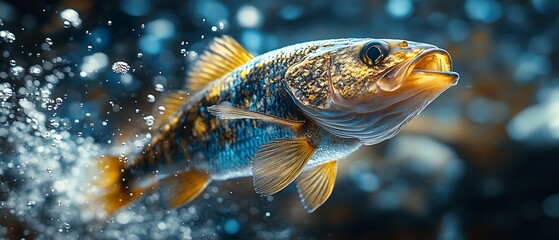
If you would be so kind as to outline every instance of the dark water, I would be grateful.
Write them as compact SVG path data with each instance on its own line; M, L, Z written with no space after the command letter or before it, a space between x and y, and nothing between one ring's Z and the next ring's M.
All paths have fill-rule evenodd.
M71 0L67 1L0 1L0 236L12 239L54 238L59 239L91 238L158 239L169 238L346 239L559 239L559 49L559 2L551 0L513 1L474 0L460 1L423 1L401 0L377 1L180 1L126 0L112 1ZM448 50L453 57L455 70L461 74L460 84L444 93L394 139L366 148L341 162L335 189L329 200L314 213L308 215L300 205L295 189L290 187L273 197L261 197L254 193L250 178L213 183L194 203L170 212L161 205L157 194L145 198L106 221L94 221L91 213L82 207L93 160L112 145L117 153L134 149L151 136L142 134L151 124L155 102L164 91L183 88L187 68L210 39L224 34L230 34L255 54L296 43L320 39L350 37L396 38L431 43Z

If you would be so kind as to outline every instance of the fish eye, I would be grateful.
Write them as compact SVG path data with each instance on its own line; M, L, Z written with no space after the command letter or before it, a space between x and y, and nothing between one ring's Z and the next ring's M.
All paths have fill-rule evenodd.
M368 65L372 66L380 63L386 57L388 50L386 44L383 43L378 41L371 41L364 46L360 52L360 57L363 62Z

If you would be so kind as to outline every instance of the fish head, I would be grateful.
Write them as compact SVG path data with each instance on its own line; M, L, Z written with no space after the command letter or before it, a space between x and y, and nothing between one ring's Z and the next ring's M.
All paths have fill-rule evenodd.
M452 61L448 52L433 45L409 41L388 39L347 39L321 43L302 60L286 70L286 89L305 115L333 134L345 138L357 138L367 145L375 144L396 135L405 124L418 115L427 105L448 88L457 84L460 75L452 71Z

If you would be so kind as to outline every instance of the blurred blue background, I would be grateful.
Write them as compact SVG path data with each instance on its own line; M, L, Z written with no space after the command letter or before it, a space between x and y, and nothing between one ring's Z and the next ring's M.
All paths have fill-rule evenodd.
M452 1L388 0L228 1L209 0L177 1L134 0L102 1L83 0L19 1L0 0L0 92L5 96L29 85L46 86L53 101L42 108L53 122L62 122L68 134L87 138L104 147L121 142L147 128L145 121L157 97L164 91L183 88L188 67L213 37L229 34L256 55L291 44L320 39L354 37L392 38L431 43L448 50L453 58L455 71L461 74L460 84L444 93L394 139L363 149L349 159L341 162L335 189L329 201L313 214L307 214L300 206L294 189L290 188L271 198L262 198L254 194L250 179L241 179L213 184L205 197L192 203L203 207L197 219L184 219L182 224L188 226L209 225L213 233L206 235L192 232L192 236L215 238L390 239L559 239L559 47L559 0L476 0ZM13 192L24 193L16 182L20 177L7 167L18 153L16 144L0 132L0 145L3 154L0 193L0 234L13 239L55 236L44 227L34 226L6 203ZM111 238L82 225L74 236ZM110 66L119 61L127 63L131 70L124 74L113 73ZM160 223L145 221L137 226L165 230ZM127 220L114 222L125 232ZM3 129L15 123L0 118ZM26 211L48 211L37 207ZM139 238L155 237L138 233ZM180 237L169 232L165 237ZM53 221L45 216L40 222Z

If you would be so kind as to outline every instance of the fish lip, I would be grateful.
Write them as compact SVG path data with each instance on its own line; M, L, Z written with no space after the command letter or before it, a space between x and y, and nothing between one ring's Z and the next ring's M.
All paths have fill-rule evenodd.
M449 80L447 83L443 82L437 82L438 85L453 86L457 84L459 77L458 73L452 71L452 60L449 53L446 50L435 47L426 49L413 58L398 65L390 70L381 78L377 82L377 86L385 92L392 92L398 89L403 85L404 85L409 76L415 73L434 74L438 74L444 79Z
M430 49L427 49L414 58L411 63L410 67L411 71L406 77L413 72L419 72L440 74L449 76L451 80L450 82L450 86L455 86L458 82L459 78L459 74L453 71L452 70L452 60L450 54L446 50L438 48L434 48ZM425 62L433 63L434 64L420 65Z

